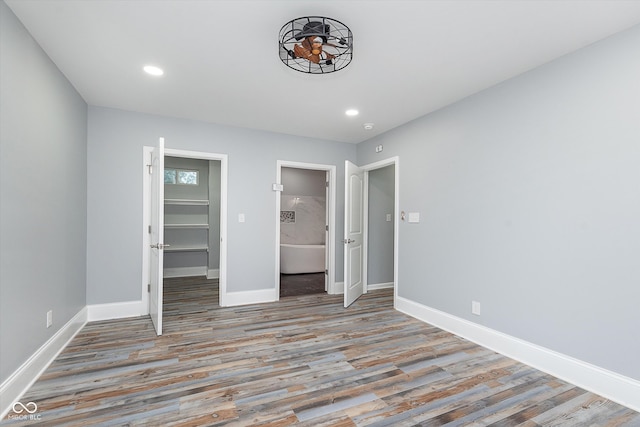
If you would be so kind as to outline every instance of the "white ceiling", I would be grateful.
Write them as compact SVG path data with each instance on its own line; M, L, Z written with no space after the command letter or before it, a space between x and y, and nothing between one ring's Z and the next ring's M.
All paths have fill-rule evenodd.
M598 0L475 0L439 1L359 0L355 1L309 0L194 0L5 0L12 10L89 104L352 143L360 142L610 35L640 23L640 1ZM291 19L311 15L327 16L345 23L354 33L354 60L344 69L328 75L307 75L288 68L279 60L278 35L281 27ZM149 62L164 67L165 76L153 79L142 72L142 67ZM359 108L359 117L345 117L345 109ZM376 123L373 132L362 129L364 122Z

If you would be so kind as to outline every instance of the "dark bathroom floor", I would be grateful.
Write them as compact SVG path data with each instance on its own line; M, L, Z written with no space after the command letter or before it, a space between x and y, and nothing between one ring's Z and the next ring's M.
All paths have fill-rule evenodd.
M307 274L281 274L280 279L280 297L295 296L320 293L325 293L325 273L309 273Z

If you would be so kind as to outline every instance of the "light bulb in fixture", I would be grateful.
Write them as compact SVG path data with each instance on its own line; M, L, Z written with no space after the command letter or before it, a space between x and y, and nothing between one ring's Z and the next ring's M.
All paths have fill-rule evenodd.
M355 109L348 109L350 110L346 110L345 113L348 116L357 116L359 113L359 111Z
M156 66L151 65L147 65L143 67L143 69L146 73L151 75L154 76L162 76L165 72L160 68Z

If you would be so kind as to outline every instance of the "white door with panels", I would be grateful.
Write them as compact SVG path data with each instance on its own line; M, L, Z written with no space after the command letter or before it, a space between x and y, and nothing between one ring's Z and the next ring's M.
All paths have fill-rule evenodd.
M150 190L150 225L149 229L150 237L149 258L150 262L149 285L149 313L158 336L162 334L163 278L163 263L164 249L167 245L164 244L164 138L160 138L157 146L152 150L151 159L148 169L151 181Z
M344 260L344 307L348 307L364 293L363 273L364 253L363 241L364 237L364 170L346 160L345 165L345 218Z

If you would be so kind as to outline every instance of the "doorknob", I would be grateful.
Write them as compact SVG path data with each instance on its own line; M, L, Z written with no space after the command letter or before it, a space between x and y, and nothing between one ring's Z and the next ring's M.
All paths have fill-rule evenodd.
M347 244L355 242L355 240L349 239L345 239L344 238L343 243Z

